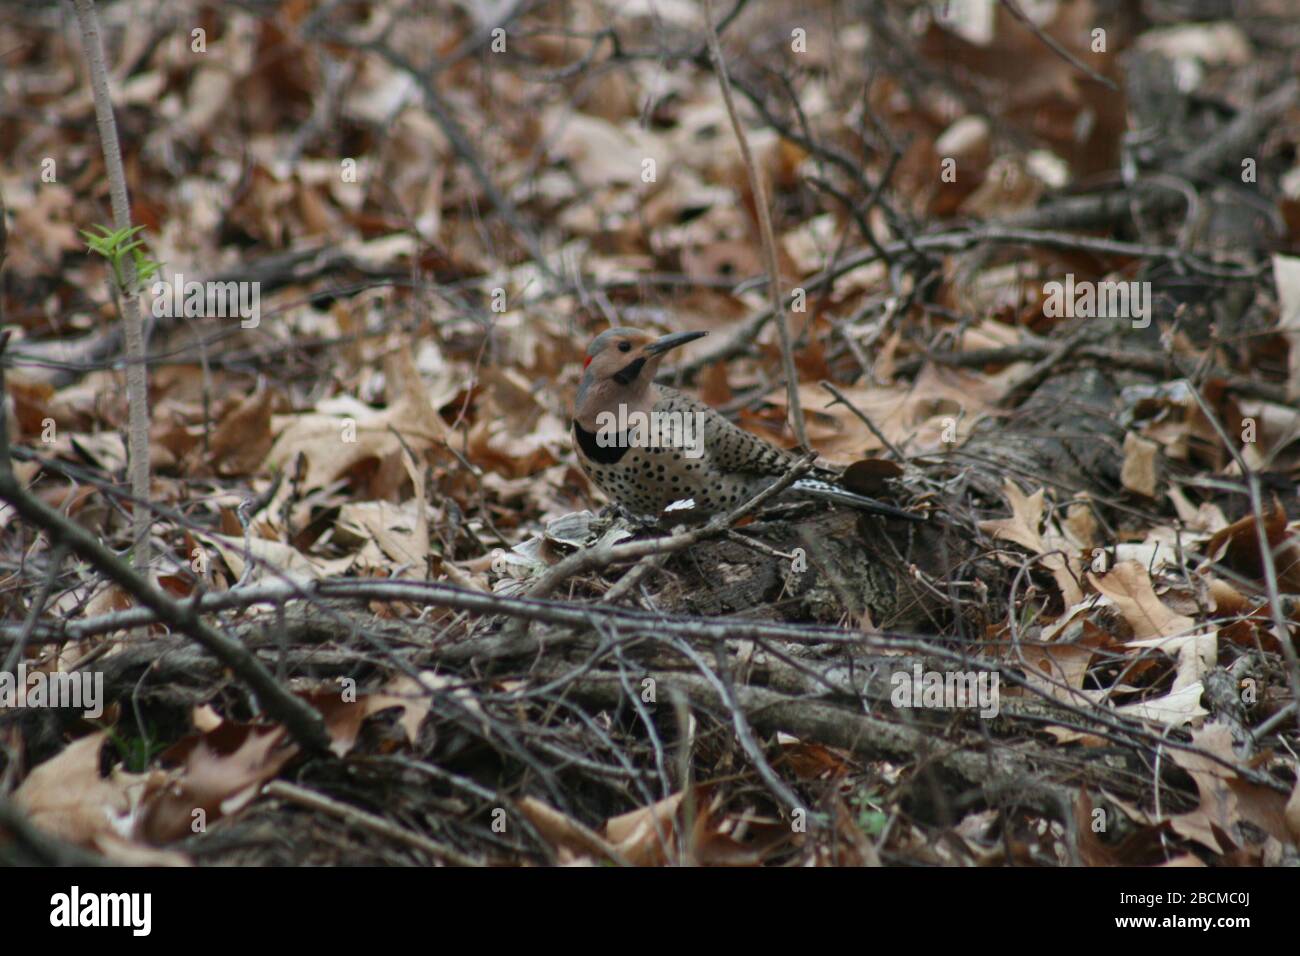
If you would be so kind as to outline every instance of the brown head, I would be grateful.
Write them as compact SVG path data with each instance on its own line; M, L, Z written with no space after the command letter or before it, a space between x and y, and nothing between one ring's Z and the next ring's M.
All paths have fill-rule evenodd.
M625 404L629 412L636 410L649 411L658 396L653 382L664 354L679 346L704 336L707 332L684 332L658 336L630 328L616 327L603 332L590 343L576 400L574 418L585 430L594 431L597 426L596 417L602 411L617 411L619 404Z

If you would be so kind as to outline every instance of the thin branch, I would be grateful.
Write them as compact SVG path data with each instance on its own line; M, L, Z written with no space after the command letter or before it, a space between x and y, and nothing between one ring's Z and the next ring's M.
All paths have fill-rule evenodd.
M455 849L403 828L381 817L305 788L279 780L267 784L263 789L263 795L288 801L310 809L330 814L348 824L406 845L455 865L469 867L482 867L484 863Z
M851 402L831 383L823 381L821 387L832 394L837 401L830 404L842 403L862 422L894 457L897 461L902 462L906 460L906 455L873 423L871 419Z
M701 675L718 695L731 719L736 738L755 769L771 791L792 813L803 807L803 802L775 773L766 759L755 737L745 714L745 710L737 699L735 686L726 668L720 667L721 675L708 667L702 656L686 641L678 639L672 642L673 646L694 665ZM720 666L727 661L727 652L724 639L715 641L715 654Z
M1026 15L1015 0L1000 0L1007 11L1030 30L1056 54L1095 81L1118 93L1119 87L1115 82L1094 70L1056 40L1045 32Z
M746 135L736 109L730 83L713 16L712 0L705 0L705 14L710 52L728 114L738 142L754 198L769 278L768 287L772 313L776 319L782 354L783 369L786 380L789 408L796 440L801 448L809 449L806 427L798 393L798 381L780 285L780 273L768 199L761 175L754 160Z
M328 752L329 740L322 716L307 703L282 687L247 648L199 619L197 602L181 603L174 601L153 585L145 573L132 569L88 531L32 496L22 487L12 469L0 466L0 499L9 502L19 516L46 532L56 547L67 546L134 597L162 622L193 639L229 668L250 687L268 713L283 723L298 743L313 752ZM8 462L9 449L4 440L4 425L0 423L0 461ZM0 421L6 416L0 401Z

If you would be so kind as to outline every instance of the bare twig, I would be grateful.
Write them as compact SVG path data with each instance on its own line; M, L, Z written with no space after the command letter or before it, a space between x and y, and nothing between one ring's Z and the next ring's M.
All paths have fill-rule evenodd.
M294 784L277 780L267 784L263 789L264 795L285 800L310 809L330 814L349 824L401 843L458 866L481 867L484 863L453 848L398 826L384 818Z
M894 457L897 461L902 462L906 460L904 453L873 423L871 419L850 401L831 383L825 381L821 383L822 388L831 393L837 401L830 404L843 403L873 434Z
M1115 82L1099 73L1090 67L1043 30L1026 15L1015 0L1000 0L1007 11L1036 35L1047 46L1063 59L1095 81L1118 93L1119 88Z
M1089 338L1096 336L1096 330L1085 323L1062 341L1051 346L1047 354L1008 385L999 401L1001 407L1012 407L1020 396L1038 387L1055 369L1064 360L1075 353L1080 345Z
M762 177L755 162L735 106L725 62L714 21L712 0L705 0L705 15L710 51L728 114L744 161L754 198L769 278L769 292L772 314L776 318L788 395L788 401L795 438L801 448L809 448L803 414L798 393L798 381L781 289L779 265L771 220L771 212Z
M20 484L12 470L7 467L0 469L0 499L8 501L20 516L46 532L55 545L68 547L120 586L154 614L158 620L191 637L248 684L268 713L283 722L295 740L307 749L318 752L328 752L329 740L321 715L307 703L282 687L253 655L239 643L200 620L195 601L184 604L174 601L153 585L145 575L126 565L91 533L29 494ZM0 460L7 461L9 452L6 444L0 444ZM5 417L0 403L0 418Z
M773 771L754 736L745 712L736 695L736 689L725 667L727 656L724 640L715 641L716 654L721 674L708 667L702 656L686 641L678 639L673 642L673 646L694 665L701 675L718 695L731 719L737 740L753 766L773 794L791 812L800 809L803 803L797 796Z

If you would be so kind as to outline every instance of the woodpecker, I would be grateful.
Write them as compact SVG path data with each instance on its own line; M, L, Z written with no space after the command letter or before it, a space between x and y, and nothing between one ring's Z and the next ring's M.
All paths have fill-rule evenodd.
M663 355L708 333L697 331L655 336L635 329L614 327L598 335L587 348L584 371L577 393L572 424L575 453L584 472L615 503L639 518L657 520L678 512L703 518L741 505L787 472L796 460L791 454L738 427L701 400L654 382ZM840 487L836 471L815 467L810 474L795 481L782 495L820 498L879 515L910 520L924 520L918 516Z

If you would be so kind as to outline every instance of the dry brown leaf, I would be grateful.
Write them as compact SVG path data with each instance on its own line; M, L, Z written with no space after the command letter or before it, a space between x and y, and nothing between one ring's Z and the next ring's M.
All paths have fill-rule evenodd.
M1233 571L1252 580L1260 581L1264 580L1264 569L1254 514L1248 514L1213 535L1205 546L1207 553ZM1289 529L1286 513L1275 499L1264 517L1263 527L1271 551L1280 589L1286 593L1300 593L1300 536Z
M1118 563L1103 575L1088 573L1087 579L1099 592L1113 601L1123 617L1133 630L1135 638L1142 640L1160 637L1174 637L1188 634L1195 625L1194 619L1176 613L1163 604L1156 595L1146 568L1136 562L1127 561Z
M1084 500L1071 502L1067 509L1067 516L1062 528L1063 532L1080 548L1085 550L1093 548L1100 539L1100 527L1096 519L1094 511Z
M143 825L143 832L154 842L165 843L189 833L199 820L209 823L236 812L254 798L263 783L275 777L282 766L299 752L282 726L265 727L224 722L212 732L185 738L163 753L159 760L179 765L164 790L151 801Z
M791 767L801 780L833 780L845 775L855 766L848 753L821 744L814 741L804 741L786 734L778 734L778 741L782 747L782 757Z
M1278 297L1279 313L1277 328L1289 341L1289 368L1287 382L1287 397L1293 401L1300 400L1300 258L1275 254L1272 261Z
M1123 448L1124 458L1121 470L1121 485L1127 490L1151 499L1156 497L1158 485L1159 444L1130 431L1125 435Z
M395 568L402 565L402 577L423 578L425 571L425 559L430 553L427 526L427 506L423 496L415 496L398 506L386 501L347 502L340 510L336 526L340 531L356 535L373 542L392 564L378 560L378 554L361 564L374 567Z
M1092 659L1098 650L1110 645L1111 641L1105 631L1090 621L1080 621L1077 635L1067 642L1054 643L1024 642L1024 661L1028 666L1026 677L1030 684L1038 687L1055 699L1078 704L1080 695L1074 692L1081 690Z
M1151 648L1158 649L1176 659L1176 674L1171 690L1176 691L1200 682L1203 677L1216 664L1218 653L1217 630L1183 636L1154 638L1127 642L1127 647Z
M526 797L516 803L519 809L546 840L556 849L567 849L570 853L583 854L613 861L621 860L619 851L604 839L576 820L536 798Z
M1185 494L1177 485L1170 484L1168 488L1167 494L1185 528L1193 532L1207 532L1212 534L1226 527L1228 523L1220 507L1212 502L1203 502L1194 507Z
M1077 835L1077 848L1080 859L1085 866L1110 866L1121 865L1125 862L1116 849L1102 841L1093 827L1093 800L1085 787L1080 787L1075 803L1075 831Z
M875 845L859 826L855 817L838 792L832 791L829 795L831 812L837 837L835 858L831 861L835 866L882 867L882 862Z
M1010 518L988 520L979 522L980 530L999 538L1011 541L1038 555L1043 552L1043 542L1039 528L1043 519L1045 491L1041 488L1030 496L1025 496L1016 484L1009 480L1004 483L1003 492L1012 510ZM1070 601L1071 606L1078 601Z
M1285 806L1284 814L1287 828L1291 836L1293 844L1300 845L1300 779L1299 777Z
M76 740L54 757L35 767L14 793L14 802L26 811L33 825L59 838L84 847L106 850L105 838L112 837L128 841L135 839L139 833L146 803L162 787L163 775L157 772L133 775L116 766L106 778L100 775L101 749L109 734L101 731Z
M261 581L283 581L285 576L295 580L312 580L342 574L352 566L353 558L323 559L305 555L290 545L253 535L247 540L247 550L256 562L245 583ZM247 562L244 538L214 534L200 534L197 538L215 549L237 579L244 579Z
M370 714L389 707L400 707L404 711L400 723L410 744L414 745L418 738L420 728L432 704L432 695L452 685L457 687L450 693L461 700L466 709L477 714L482 714L477 701L469 690L463 686L461 681L443 677L431 671L420 671L419 681L405 674L399 674L386 684L378 694L370 695L372 699L368 705Z
M647 807L641 808L608 820L605 826L605 836L628 861L635 865L659 865L670 862L675 854L676 815L686 791L678 792Z
M17 197L11 197L8 207L14 216L10 236L22 238L19 242L9 241L7 251L7 266L22 276L50 275L56 272L64 253L85 248L74 224L76 219L73 208L74 197L71 189L59 183L44 183L25 201L16 204Z
M850 409L840 404L827 406L831 398L822 388L804 383L799 390L800 401L805 412L810 443L822 455L831 460L845 463L860 459L865 453L883 448L880 441ZM884 386L861 386L839 389L848 401L862 412L892 441L903 441L910 423L906 418L908 396L904 389ZM785 388L771 392L766 398L784 412L788 403Z
M674 156L668 142L634 121L615 125L599 117L574 112L569 104L547 110L543 118L545 140L549 145L551 158L568 163L572 173L589 189L614 185L631 185L641 181L643 160L654 159L657 165L666 166Z
M413 745L417 740L420 727L430 707L429 691L423 689L408 675L400 675L376 692L360 694L355 700L346 699L342 687L327 687L298 694L323 714L331 743L330 750L340 757L346 756L353 748L363 723L369 716L391 708L400 708L403 712L399 722L408 742ZM435 676L430 672L423 672L429 677Z
M222 723L222 719L208 703L192 708L191 719L194 728L201 733L205 733L213 731Z
M979 521L980 530L1020 545L1036 555L1042 555L1042 565L1052 574L1066 606L1071 607L1079 603L1083 596L1077 577L1082 568L1067 556L1076 553L1063 534L1050 522L1044 525L1044 490L1040 489L1030 496L1025 496L1014 482L1008 479L1004 482L1003 492L1012 510L1011 518Z
M1196 810L1170 817L1170 822L1176 832L1190 839L1194 839L1218 853L1225 852L1217 837L1223 836L1237 846L1246 844L1238 823L1245 820L1280 841L1295 841L1295 836L1289 831L1284 798L1272 790L1249 783L1233 770L1208 756L1173 748L1170 752L1175 761L1193 778L1200 796L1200 804ZM1231 729L1222 723L1211 723L1192 734L1192 745L1232 765L1241 763L1233 748Z
M1116 712L1126 716L1132 717L1171 727L1183 726L1209 714L1199 703L1204 689L1200 682L1196 682L1161 697L1117 707Z
M217 473L224 476L240 476L253 473L258 469L272 445L271 425L272 397L269 388L261 387L228 410L212 434L209 447L210 461Z
M419 454L446 440L447 426L430 403L427 390L406 351L400 351L389 361L388 372L393 381L403 387L399 397L388 409L377 411L355 400L346 399L323 402L318 413L273 418L273 428L278 434L265 463L268 467L286 469L301 455L307 464L301 485L304 491L322 487L367 459L399 461L404 446ZM274 514L294 492L286 481L267 511Z

